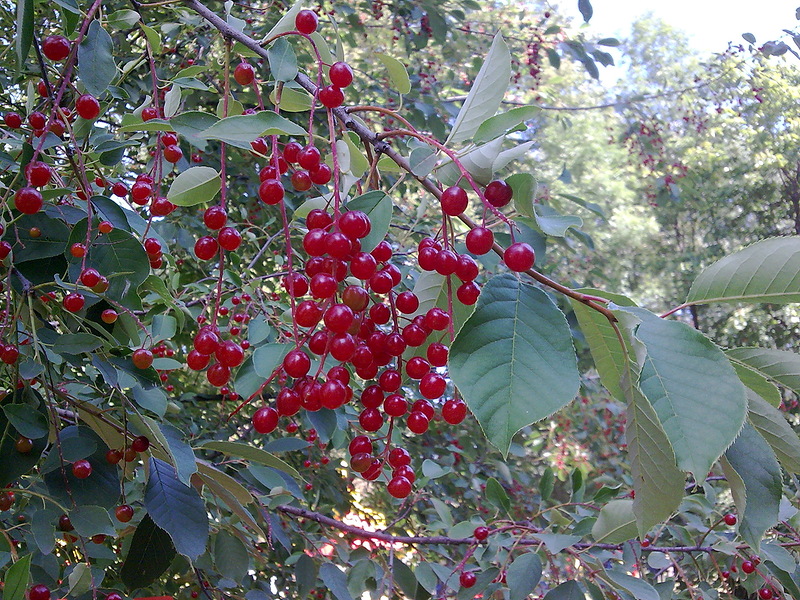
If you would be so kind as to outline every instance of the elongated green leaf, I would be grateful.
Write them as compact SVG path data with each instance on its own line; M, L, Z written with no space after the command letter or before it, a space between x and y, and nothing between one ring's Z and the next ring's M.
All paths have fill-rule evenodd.
M620 587L628 591L638 600L661 600L658 592L648 583L640 578L631 576L616 570L609 570L605 572L606 577Z
M27 554L19 559L7 570L4 581L4 590L3 600L24 600L30 575L30 568L33 554Z
M17 0L15 44L15 48L17 61L17 72L21 71L29 53L33 41L34 21L34 0Z
M782 479L780 467L774 454L767 443L752 426L746 424L738 438L725 454L731 468L736 472L743 482L746 495L746 504L743 510L736 504L740 515L739 534L751 547L758 551L762 537L767 530L778 522L779 507L782 494Z
M449 364L451 377L463 395L490 442L506 456L514 434L522 428L555 412L573 399L579 386L576 356L565 317L545 293L511 275L493 277L484 287L475 311L462 328L452 345Z
M207 146L207 140L198 136L207 129L219 120L215 115L208 113L197 111L187 111L173 117L169 122L173 129L190 143L202 150L205 150Z
M128 29L134 27L140 18L140 14L134 10L128 9L120 9L108 15L107 20L108 26L114 29Z
M651 527L669 518L678 507L683 497L685 478L684 474L677 466L674 452L652 406L636 386L628 382L628 377L623 377L623 385L628 396L626 430L627 447L631 464L631 473L635 495L632 505L640 538L643 538Z
M617 336L613 326L605 316L581 302L571 299L571 304L581 330L587 343L602 383L612 396L622 402L626 402L627 398L621 386L622 376L625 369L626 359L625 352ZM635 302L624 296L593 289L579 289L579 293L607 298L619 306L635 306Z
M506 112L492 117L483 122L478 128L473 138L473 142L477 144L487 142L516 128L521 124L537 116L541 109L539 106L529 105L514 108Z
M494 115L498 109L508 86L511 74L511 59L508 47L499 32L495 37L485 60L456 118L452 129L445 143L450 144L456 144L471 139L481 124Z
M101 506L81 505L70 512L69 516L73 526L78 534L84 537L90 537L97 534L102 534L112 536L116 535L116 531L107 510Z
M622 499L609 501L601 510L597 520L592 527L592 534L597 542L620 543L633 538L637 535L637 529L636 520L633 509L633 500Z
M280 366L286 354L294 348L294 344L278 343L272 343L259 347L253 354L253 361L255 372L260 376L264 378L270 377L278 366Z
M250 143L259 137L274 134L281 135L306 136L307 132L304 128L272 111L262 111L252 115L238 115L224 118L197 135L203 139L211 139L218 140L243 149L251 149Z
M169 201L179 206L193 206L211 201L221 189L221 181L219 173L213 168L205 166L196 166L188 169L179 174L172 183L167 195Z
M272 454L261 449L247 444L223 441L210 441L203 444L204 448L217 451L280 470L298 479L302 479L302 476L292 467L282 460Z
M579 228L583 226L583 221L580 217L572 215L562 215L549 206L537 205L534 210L536 221L540 229L547 235L563 238L569 228Z
M585 595L577 581L571 580L563 583L552 589L544 596L544 600L585 600Z
M394 90L402 94L408 94L411 90L411 83L405 65L395 58L386 54L378 53L375 55L381 62L387 70Z
M65 334L58 337L53 345L53 350L58 353L79 354L93 351L103 346L103 340L96 336L86 333L76 333L72 334Z
M337 600L353 600L347 586L347 575L338 567L332 563L324 563L319 570L319 575L327 589L334 595Z
M311 110L312 98L306 91L299 87L292 87L291 82L284 86L281 93L280 104L281 111L286 112L303 112ZM274 105L277 100L276 92L274 88L270 93L270 100Z
M534 202L538 185L536 179L530 173L515 173L505 179L506 183L511 186L513 193L514 205L519 213L528 217L534 217Z
M505 490L496 478L490 477L487 481L485 490L486 498L489 502L497 508L507 513L511 510L511 505L510 500Z
M374 190L357 197L349 201L345 207L349 210L359 210L364 212L370 217L372 228L369 234L361 240L362 251L369 252L373 249L385 238L390 226L393 205L391 197L382 191Z
M149 515L145 515L137 527L127 554L120 572L121 580L129 590L147 587L161 576L169 567L176 554L175 549L167 532L157 526Z
M80 79L89 93L98 96L104 92L116 77L117 71L113 56L113 40L106 30L101 26L100 21L95 19L91 23L84 39L78 49L78 62Z
M214 546L214 561L217 568L221 575L236 582L240 582L247 573L249 565L249 556L246 548L242 541L237 537L226 531L222 531L217 534Z
M662 319L643 309L629 308L622 309L642 319L635 331L635 337L645 345L647 353L640 376L639 388L652 405L673 448L680 468L693 473L698 481L704 479L711 466L733 441L745 422L747 407L745 388L724 353L701 333L684 323Z
M706 268L696 279L689 292L687 302L692 304L722 302L785 303L800 302L800 237L790 237L772 238L758 242L724 258Z
M156 525L168 533L177 551L194 561L205 551L209 533L209 526L205 506L197 491L179 480L175 468L163 461L150 457L150 473L144 499L144 506Z
M800 439L798 435L787 421L782 412L768 403L758 395L748 390L748 417L752 425L767 442L773 450L782 466L788 471L800 474Z
M276 81L286 82L294 79L298 72L297 59L294 50L288 40L282 37L275 40L268 50L268 60L271 72Z
M538 584L542 575L542 565L538 555L532 552L528 552L517 557L508 568L506 574L510 600L523 600L531 594Z
M753 368L733 358L728 353L728 356L740 379L744 383L747 388L761 397L774 407L778 407L782 401L780 391L767 377Z
M44 412L31 404L23 403L16 403L2 406L2 410L9 422L16 430L21 435L34 440L46 437L49 431L49 422Z
M578 0L578 6L581 13L586 23L592 18L593 14L593 9L590 0Z
M787 351L762 348L748 347L746 348L737 348L728 350L727 354L731 359L739 361L757 371L771 381L777 383L790 389L796 393L800 393L800 354Z

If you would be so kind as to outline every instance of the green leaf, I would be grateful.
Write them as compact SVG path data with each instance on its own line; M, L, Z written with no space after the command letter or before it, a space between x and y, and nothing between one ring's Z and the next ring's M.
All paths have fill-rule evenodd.
M571 304L581 330L587 343L602 383L612 396L622 402L626 402L627 398L621 386L622 377L626 367L626 354L617 336L614 328L607 318L602 314L581 302L571 298ZM635 306L635 302L624 296L588 288L575 290L584 294L606 298L619 306Z
M68 595L72 597L77 597L82 595L89 591L93 586L97 586L99 582L93 579L91 566L83 562L78 562L73 568L68 577Z
M16 223L17 234L13 236L6 236L8 242L12 244L14 261L21 262L56 256L64 253L70 234L70 230L62 220L49 217L42 212L33 215L22 215ZM39 227L42 236L33 239L29 234L31 227Z
M239 583L246 576L249 566L249 557L247 549L241 540L237 537L223 530L217 534L214 547L214 561L218 571L224 577Z
M661 600L658 592L648 583L640 578L631 576L616 570L610 569L605 572L606 577L620 587L628 591L638 600Z
M66 353L69 354L79 354L91 352L103 346L103 340L96 336L86 333L76 333L72 334L65 334L58 337L53 345L53 350L60 354Z
M7 404L2 407L4 413L9 422L20 435L35 440L42 438L48 435L49 431L49 422L45 413L37 402L36 406L26 403Z
M87 538L97 534L102 534L110 536L116 535L116 531L113 523L108 513L107 509L99 506L85 505L80 505L68 514L77 534Z
M364 212L369 216L372 226L370 233L361 240L362 251L369 252L375 248L386 236L389 230L393 206L391 197L381 190L373 190L346 202L346 210L359 210Z
M581 536L573 535L537 533L531 535L536 539L542 541L548 551L552 554L556 554L573 545L579 542L583 539Z
M446 145L459 143L471 139L485 121L495 115L503 99L511 77L511 58L509 50L502 36L498 33L495 37L485 60L456 118L452 129L445 143Z
M141 28L144 33L153 54L157 54L160 53L162 44L161 35L153 28L143 24L139 24Z
M102 27L99 20L93 19L84 39L78 47L78 62L80 78L88 93L98 97L107 89L117 75L117 69L113 56L113 40L106 30Z
M633 538L637 535L636 518L633 509L633 500L625 499L609 501L601 510L592 528L592 534L597 542L612 543L621 543Z
M547 466L542 474L539 483L539 489L542 500L547 500L550 498L554 488L554 481L555 475L553 469Z
M749 421L770 446L781 464L786 470L795 473L800 473L800 439L781 411L771 405L758 395L748 390L747 394L749 411L748 415Z
M3 596L3 600L24 600L30 576L30 568L33 554L27 554L15 562L12 566L8 568L4 581Z
M631 373L622 381L628 398L625 436L631 465L631 474L635 495L632 505L640 538L643 538L651 527L668 519L678 507L683 497L685 481L684 473L676 467L675 454L652 406L635 385L628 383L633 378Z
M724 353L700 332L685 323L663 319L643 309L629 308L623 310L640 318L641 322L635 330L635 337L645 345L647 353L641 372L639 388L652 405L674 450L678 465L682 470L692 472L698 481L702 481L716 460L734 440L746 418L747 405L744 387Z
M291 466L282 460L272 454L261 449L247 444L224 441L211 441L204 443L202 447L207 449L221 452L228 455L237 457L282 471L297 479L303 479L301 475Z
M295 348L294 344L278 343L271 343L257 348L252 355L255 371L259 375L265 379L271 377L276 368L281 365L284 358L291 350Z
M215 115L199 111L187 111L173 117L169 122L173 129L191 144L204 151L207 146L207 140L199 135L206 130L219 120Z
M306 136L307 132L304 128L272 111L262 111L252 115L239 115L223 118L198 135L202 139L213 139L228 143L233 146L249 150L251 142L259 137L276 134L281 135Z
M319 569L319 575L323 582L325 587L334 595L337 600L353 600L347 586L347 576L339 567L332 563L325 562Z
M473 137L474 144L481 144L487 142L507 133L526 121L531 119L538 115L541 110L540 106L528 105L514 108L506 112L492 117L481 123Z
M177 112L179 108L181 100L181 86L174 82L173 84L166 93L164 99L164 114L166 119L172 118Z
M753 244L720 260L706 268L697 278L692 285L687 298L687 303L692 304L721 302L784 303L800 302L800 237L789 236L764 240Z
M534 203L537 187L537 182L533 175L526 173L516 173L505 179L506 183L511 186L513 193L514 204L518 212L525 216L534 217Z
M568 229L572 227L579 229L583 226L583 221L580 217L572 215L562 215L549 206L541 205L534 206L534 213L536 221L540 229L547 235L558 237L564 237Z
M500 275L489 280L484 286L475 311L460 330L451 348L449 364L451 378L461 392L490 442L506 456L514 434L522 428L548 416L568 403L575 397L580 383L576 357L566 319L548 296L536 287L522 282L512 275Z
M593 15L593 9L590 0L578 0L578 4L579 10L584 19L585 22L589 22Z
M302 600L308 596L311 591L316 585L318 573L318 563L305 554L302 553L295 564L294 574L298 589L298 597ZM396 559L395 565L400 561Z
M188 169L179 174L172 183L167 195L169 201L179 206L192 206L209 202L217 195L221 188L221 181L219 173L213 168L205 166L195 166Z
M411 90L411 84L406 67L400 61L393 57L386 54L376 53L374 56L379 59L387 70L391 82L394 90L401 94L408 94Z
M780 390L763 374L743 363L734 359L728 353L728 356L741 381L751 391L760 396L774 407L778 407L782 401Z
M536 553L529 552L516 557L508 568L506 574L506 579L509 589L509 596L510 600L523 600L529 596L534 590L540 581L542 574L542 566L541 561Z
M746 496L745 507L737 503L737 510L740 516L738 531L741 536L757 553L764 533L778 522L779 508L782 495L782 477L780 467L774 454L767 443L752 426L746 423L741 433L732 446L726 451L725 456L730 466L742 480Z
M578 582L571 580L561 584L547 592L543 600L585 600L585 595Z
M604 220L606 220L606 216L604 211L601 206L593 202L588 201L570 194L559 193L557 196L570 201L592 212Z
M490 477L486 483L485 492L487 501L488 501L499 510L509 513L511 506L510 500L505 490L496 478Z
M137 527L120 572L120 577L124 585L130 590L147 587L159 578L169 567L176 554L175 549L168 533L156 525L148 513L147 513Z
M17 73L21 72L30 50L33 41L34 21L34 0L17 0L16 13L16 20L15 47L17 62Z
M191 476L197 472L197 464L193 449L190 445L183 441L183 435L179 430L168 423L164 422L159 423L152 421L151 429L159 428L155 431L160 434L163 439L159 440L162 444L166 453L176 468L179 480L187 485L191 485Z
M114 29L128 29L134 27L140 19L139 13L130 9L120 9L108 15L107 20L108 26Z
M283 88L281 92L280 107L281 111L286 112L303 112L311 110L312 98L304 89L287 84ZM270 93L270 101L275 105L277 98L275 88Z
M755 370L772 382L785 386L796 393L800 394L800 354L788 351L750 347L745 348L735 348L727 351L727 355L732 359L743 363Z
M208 519L204 503L195 489L181 482L174 467L161 460L150 457L150 473L144 497L144 505L155 524L168 533L177 551L193 561L205 552L209 531Z
M298 72L297 59L294 50L289 42L286 38L282 37L274 41L268 50L268 60L271 72L276 81L286 82L294 79Z

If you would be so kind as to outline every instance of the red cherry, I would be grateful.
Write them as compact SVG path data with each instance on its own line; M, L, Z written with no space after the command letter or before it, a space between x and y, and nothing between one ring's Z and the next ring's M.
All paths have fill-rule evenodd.
M424 413L417 411L412 411L407 418L407 426L414 434L421 434L426 432L429 426L429 418Z
M745 574L750 574L754 572L756 568L753 562L749 561L743 561L741 566L742 570Z
M206 209L203 217L204 223L210 230L219 230L227 223L227 211L221 206L217 205Z
M485 189L484 194L487 202L496 207L501 207L506 205L511 200L513 193L512 187L502 180L496 180L489 183Z
M194 251L197 257L202 260L209 260L217 254L219 246L217 240L209 236L203 236L197 240Z
M284 147L283 153L283 157L287 162L292 164L297 162L299 152L304 148L297 142L288 142Z
M451 424L456 425L462 422L466 416L467 412L467 405L462 400L456 399L451 399L446 401L442 407L442 416L444 420Z
M205 368L209 364L210 360L210 356L199 352L196 350L191 350L187 356L187 364L191 370L199 371Z
M351 456L360 453L364 453L371 454L373 450L373 446L372 443L368 437L363 435L359 435L351 440L348 449Z
M206 372L206 378L210 384L216 387L222 387L229 382L231 373L230 368L220 363L214 363Z
M46 118L44 114L40 112L36 111L31 113L28 117L28 121L31 127L36 130L44 129L46 122Z
M332 179L332 170L326 163L320 163L315 167L311 168L309 175L312 183L319 185L325 185Z
M118 449L111 449L106 452L105 458L108 463L114 465L118 464L123 458L123 452Z
M183 158L183 153L181 149L178 145L172 145L164 147L163 154L165 160L171 164L175 164Z
M480 526L475 528L473 534L477 541L481 541L486 540L490 532L488 527Z
M456 216L464 212L468 205L468 197L466 191L457 186L452 186L444 190L440 199L442 210L446 215L452 216Z
M466 254L458 256L458 262L455 273L460 280L464 282L471 282L479 275L479 268L477 262L470 256Z
M311 364L309 357L301 350L297 349L289 352L285 357L283 361L283 367L287 375L294 378L299 378L305 376L310 369Z
M258 433L265 434L270 433L276 429L278 424L279 416L278 412L274 408L268 407L260 407L253 416L253 426Z
M62 302L63 308L69 312L75 313L78 312L83 308L85 303L85 299L83 295L79 293L74 292L66 295Z
M42 51L47 58L53 61L62 61L69 55L71 48L70 42L66 37L59 35L52 35L45 38L42 42Z
M92 471L92 467L88 460L83 459L77 461L73 463L72 468L72 472L75 477L79 479L86 479L91 475Z
M330 68L329 77L332 84L340 88L344 88L349 86L352 83L354 74L352 68L345 62L340 61L333 64Z
M475 304L479 298L480 294L480 287L474 282L467 282L458 287L456 291L457 298L463 305L470 306Z
M336 292L338 287L338 283L334 277L327 273L317 273L311 278L309 286L312 296L319 299L326 299L332 297Z
M394 469L404 466L410 465L411 461L410 453L405 448L396 447L391 450L388 456L389 465Z
M218 234L217 241L222 248L227 251L235 251L241 245L242 237L240 233L235 229L231 227L223 227Z
M444 367L447 363L449 352L448 347L440 343L436 342L429 345L426 352L427 358L431 365L438 367Z
M4 114L4 121L7 127L14 129L19 129L22 125L22 118L18 113L14 112L9 112Z
M323 87L319 90L318 97L321 104L330 109L340 107L344 101L344 95L341 89L333 85Z
M43 162L39 161L32 161L26 166L25 170L26 176L30 185L36 187L41 187L46 185L51 181L52 171L50 166Z
M732 526L736 525L737 521L737 517L734 513L729 513L724 516L724 521L728 526Z
M252 152L258 155L266 155L268 150L266 139L259 137L251 143Z
M170 214L178 207L164 197L159 197L152 201L150 208L150 213L154 216L165 216Z
M240 345L231 340L226 340L220 344L215 353L216 359L222 364L230 368L238 367L244 360L244 352Z
M40 211L43 205L43 198L40 192L34 188L30 187L19 188L14 197L15 208L22 213L27 214L34 214Z
M399 372L393 369L388 369L382 373L378 380L380 387L386 392L395 392L399 389L402 382L402 378Z
M399 294L395 299L395 306L401 313L408 314L414 313L419 307L419 299L413 292L407 291Z
M343 333L347 331L353 323L354 315L350 307L344 304L335 304L326 310L324 316L324 321L327 328L331 331L337 333Z
M398 394L392 394L386 398L384 402L384 410L386 414L392 417L400 417L406 414L408 410L408 403L405 398Z
M312 10L304 9L298 13L295 19L295 26L298 31L307 35L313 33L317 30L318 22L318 17Z
M93 120L100 114L100 105L97 99L93 96L89 94L83 94L76 101L76 110L80 117L87 120Z
M759 588L758 595L761 600L771 600L774 594L771 588Z
M422 396L429 399L436 399L441 397L444 393L446 389L446 379L441 375L435 372L431 372L425 375L424 375L420 382L419 389Z
M366 408L359 414L359 423L363 429L369 432L376 432L382 428L384 421L382 414L377 408Z
M406 372L411 379L418 380L430 372L431 367L427 360L421 357L417 356L411 358L406 364Z
M17 347L10 344L0 347L0 359L3 363L7 364L12 365L16 363L19 357L19 351Z
M139 369L148 369L152 365L154 358L151 350L144 348L140 348L132 353L132 361L135 367Z
M460 574L459 581L460 585L465 588L469 588L474 586L477 580L477 577L474 572L469 571L465 571Z
M504 250L503 259L507 267L511 270L517 272L522 272L532 268L535 261L535 254L533 248L528 244L524 242L516 242Z
M42 584L38 584L31 587L28 591L28 600L50 600L51 596L51 593L48 587ZM54 37L61 37L59 36L51 36Z
M238 64L234 70L234 80L241 85L249 85L255 80L255 69L251 64L245 61L243 61Z
M160 134L160 141L162 145L166 147L166 146L177 145L179 140L177 134L170 132L164 132Z
M483 255L489 252L492 248L494 241L494 235L492 231L484 227L476 227L467 234L465 242L469 252L476 255Z
M100 280L100 273L96 269L92 268L86 268L80 275L80 282L84 285L91 288L98 284Z
M158 118L159 116L159 110L155 107L150 106L143 109L141 113L142 120L146 122L147 121Z
M302 168L309 170L320 164L321 158L320 152L314 145L308 145L302 149L298 155L298 162Z
M259 198L265 203L269 205L277 205L282 201L285 195L283 184L278 179L267 179L260 184L259 191Z
M150 445L149 439L145 436L137 436L131 443L131 448L134 452L139 453L145 452L149 449Z
M117 520L123 523L127 523L133 518L134 514L134 509L129 505L120 505L115 508L115 516Z
M407 497L411 493L412 485L410 481L404 477L400 476L396 476L391 479L387 486L388 493L392 496L399 499Z
M314 209L310 211L306 217L306 226L309 230L316 229L321 229L326 230L333 222L332 216L326 211L319 209Z

